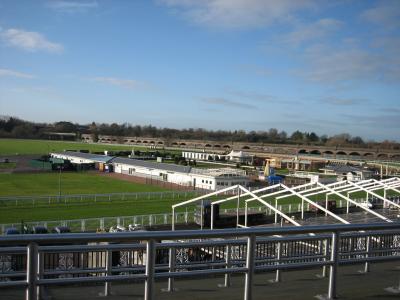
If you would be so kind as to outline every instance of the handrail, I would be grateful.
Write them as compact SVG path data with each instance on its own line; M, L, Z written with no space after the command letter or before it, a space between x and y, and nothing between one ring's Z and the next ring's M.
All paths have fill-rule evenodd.
M13 235L0 237L1 255L21 255L27 258L26 271L17 270L14 274L7 271L1 274L1 278L13 277L18 280L11 282L0 282L0 288L9 287L26 287L26 300L38 299L41 289L51 285L85 283L105 283L105 296L111 292L111 282L139 280L144 281L145 300L154 300L154 280L164 278L169 280L169 291L173 291L173 278L185 278L197 276L225 274L225 286L229 286L229 276L236 273L245 274L244 291L244 300L252 299L254 273L264 271L277 271L276 281L280 280L279 271L321 267L330 269L329 278L328 298L335 298L337 269L340 264L364 263L367 269L368 263L373 262L400 260L400 222L393 223L343 224L312 226L298 226L275 228L257 228L171 231L147 231L104 233ZM44 255L62 255L66 256L91 251L98 252L105 257L105 263L100 265L88 265L87 267L52 269L43 265ZM115 265L112 261L112 254L116 251L134 251L138 255L147 255L141 262L127 265ZM207 260L175 261L177 252L186 249L198 249L212 257ZM159 249L162 257L168 252L169 263L155 263ZM73 274L87 275L78 277L62 277ZM234 258L231 253L235 251L240 251ZM108 242L103 244L89 244L87 243ZM353 246L360 241L362 245ZM371 244L378 245L371 249ZM26 253L20 253L24 248ZM302 235L311 233L316 235ZM305 245L308 250L303 250Z
M158 240L170 240L211 238L232 237L247 237L250 235L255 235L259 236L266 235L279 235L312 233L335 232L344 232L370 230L400 229L400 223L380 223L358 224L345 224L323 225L302 226L294 227L290 226L275 228L264 228L260 227L254 228L228 229L200 230L158 231L146 231L107 233L103 233L99 234L95 233L51 234L31 234L3 236L0 237L0 245L22 244L35 243L40 244L49 243L53 244L58 243L85 242L102 242L129 241Z

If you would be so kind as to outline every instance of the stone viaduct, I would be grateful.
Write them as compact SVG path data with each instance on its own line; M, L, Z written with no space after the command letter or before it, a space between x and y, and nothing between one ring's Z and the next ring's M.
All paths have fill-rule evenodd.
M359 148L355 148L343 147L339 145L331 147L327 146L305 145L277 144L255 143L233 142L224 142L197 140L171 139L161 138L131 137L121 137L115 136L99 135L98 139L98 143L120 144L136 146L152 146L155 148L161 148L166 147L199 151L212 151L221 152L233 150L242 150L248 152L255 153L263 156L267 154L307 155L311 155L323 157L334 157L348 159L366 159L373 160L375 159L384 160L388 159L393 160L400 160L400 149ZM91 134L82 134L82 140L88 142L93 142Z

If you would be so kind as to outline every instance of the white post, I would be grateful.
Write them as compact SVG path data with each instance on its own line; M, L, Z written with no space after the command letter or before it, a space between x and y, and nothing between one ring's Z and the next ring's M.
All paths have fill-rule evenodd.
M245 206L245 225L247 228L248 218L248 205L246 201Z

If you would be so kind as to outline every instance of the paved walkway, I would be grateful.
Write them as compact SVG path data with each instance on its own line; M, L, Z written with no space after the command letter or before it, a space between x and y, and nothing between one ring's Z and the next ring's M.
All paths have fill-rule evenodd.
M371 264L371 272L367 274L360 274L361 265L355 266L340 266L337 286L338 299L353 299L357 300L366 299L400 299L400 294L391 294L384 289L399 284L400 274L399 262ZM292 300L315 299L316 294L327 294L328 278L321 279L316 277L316 273L320 273L321 269L314 270L282 272L282 283L271 283L267 280L274 278L274 273L263 273L255 276L254 281L253 300L261 299L276 300ZM232 277L232 286L228 288L217 288L218 284L223 282L223 277L194 279L176 280L178 291L171 293L161 292L161 289L166 287L166 281L156 282L156 295L155 299L160 300L186 299L195 300L201 299L214 300L243 300L243 289L244 275ZM84 285L71 287L54 287L49 290L50 299L57 300L84 300L105 299L99 295L103 290L103 286L99 285L93 286ZM143 299L143 283L119 284L114 283L113 288L113 295L107 298L111 300L122 299ZM15 300L23 299L23 291L7 290L0 290L0 299Z

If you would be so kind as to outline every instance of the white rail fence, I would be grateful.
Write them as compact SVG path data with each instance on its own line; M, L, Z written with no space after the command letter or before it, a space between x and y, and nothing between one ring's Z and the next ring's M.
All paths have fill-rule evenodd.
M14 228L21 229L22 225L31 228L35 226L44 226L50 230L55 227L60 226L64 226L69 227L72 232L92 232L98 230L105 230L113 226L122 226L126 227L131 224L135 224L148 227L164 225L170 225L172 222L172 213L165 213L161 214L155 214L127 216L92 218L65 220L55 220L45 221L25 222L22 224L18 222L4 224L0 224L0 233L4 234L7 228ZM186 210L188 211L176 213L175 220L175 224L186 224L195 223L195 210ZM301 212L301 203L297 204L286 204L278 205L278 209L285 213L297 213ZM255 207L248 207L248 213L263 213L268 216L274 215L274 213L271 209L260 206ZM237 208L220 209L220 214L236 214ZM337 208L342 208L346 207L346 201L342 200L337 200ZM304 211L310 211L312 206L308 203L304 205ZM364 198L354 199L355 202L361 203L366 202ZM396 196L396 199L391 199L398 203L400 202L400 198ZM244 208L240 208L239 213L244 214L245 210ZM182 196L179 192L176 197Z

